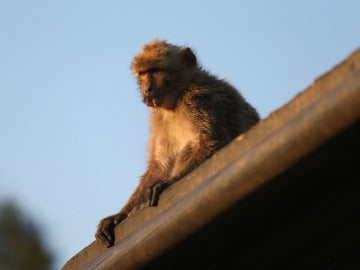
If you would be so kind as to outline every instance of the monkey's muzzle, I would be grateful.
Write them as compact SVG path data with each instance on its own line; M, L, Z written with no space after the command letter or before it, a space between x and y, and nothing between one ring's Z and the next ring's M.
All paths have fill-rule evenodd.
M161 104L161 102L160 98L152 96L148 96L144 97L144 102L147 106L152 107L159 107Z

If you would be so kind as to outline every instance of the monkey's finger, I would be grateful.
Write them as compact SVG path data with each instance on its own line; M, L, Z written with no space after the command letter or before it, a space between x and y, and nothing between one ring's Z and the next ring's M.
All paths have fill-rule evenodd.
M101 244L107 246L105 247L109 247L113 245L113 241L107 237L104 233L105 232L101 232L96 234L96 238Z
M153 207L156 206L156 192L154 187L149 188L151 189L149 203L149 207Z
M114 233L107 231L106 229L103 233L103 234L107 240L112 241L114 241Z
M152 190L151 194L152 194L151 198L149 202L149 206L153 207L156 206L157 206L159 198L160 193L161 193L162 186L161 184L157 184L155 185L150 189Z
M152 205L153 195L153 187L149 187L151 188L148 188L147 195L149 203L149 207L153 206Z

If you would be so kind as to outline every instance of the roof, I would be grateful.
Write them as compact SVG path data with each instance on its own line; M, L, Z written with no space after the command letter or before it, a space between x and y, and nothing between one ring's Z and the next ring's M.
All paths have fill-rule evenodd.
M360 236L360 175L356 158L360 151L360 50L357 50L342 63L316 80L312 85L289 102L215 154L198 168L162 193L158 207L144 209L129 217L117 227L115 233L117 241L114 247L107 249L94 242L68 261L62 270L88 269L292 269L360 269Z

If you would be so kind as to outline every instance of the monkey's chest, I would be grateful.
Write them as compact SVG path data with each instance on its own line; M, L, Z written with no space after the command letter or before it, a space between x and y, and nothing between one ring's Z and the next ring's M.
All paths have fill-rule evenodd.
M198 142L199 138L199 135L196 129L188 119L184 116L176 117L164 119L160 124L161 124L160 128L157 133L155 137L155 155L160 162L166 167L174 163L177 157L191 145Z

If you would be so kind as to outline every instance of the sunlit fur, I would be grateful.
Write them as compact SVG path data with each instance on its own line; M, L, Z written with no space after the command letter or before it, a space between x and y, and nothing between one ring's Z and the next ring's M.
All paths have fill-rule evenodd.
M257 112L240 94L235 88L225 81L217 78L206 71L199 65L195 55L190 48L176 46L162 40L155 40L144 46L142 51L134 58L132 69L138 81L144 103L150 107L151 115L151 134L149 145L148 167L137 188L127 203L118 214L103 219L99 224L96 236L99 241L107 246L111 246L114 241L113 227L127 217L129 213L144 203L148 201L149 206L156 206L161 192L168 186L198 166L215 152L241 133L245 132L259 121L259 116Z

